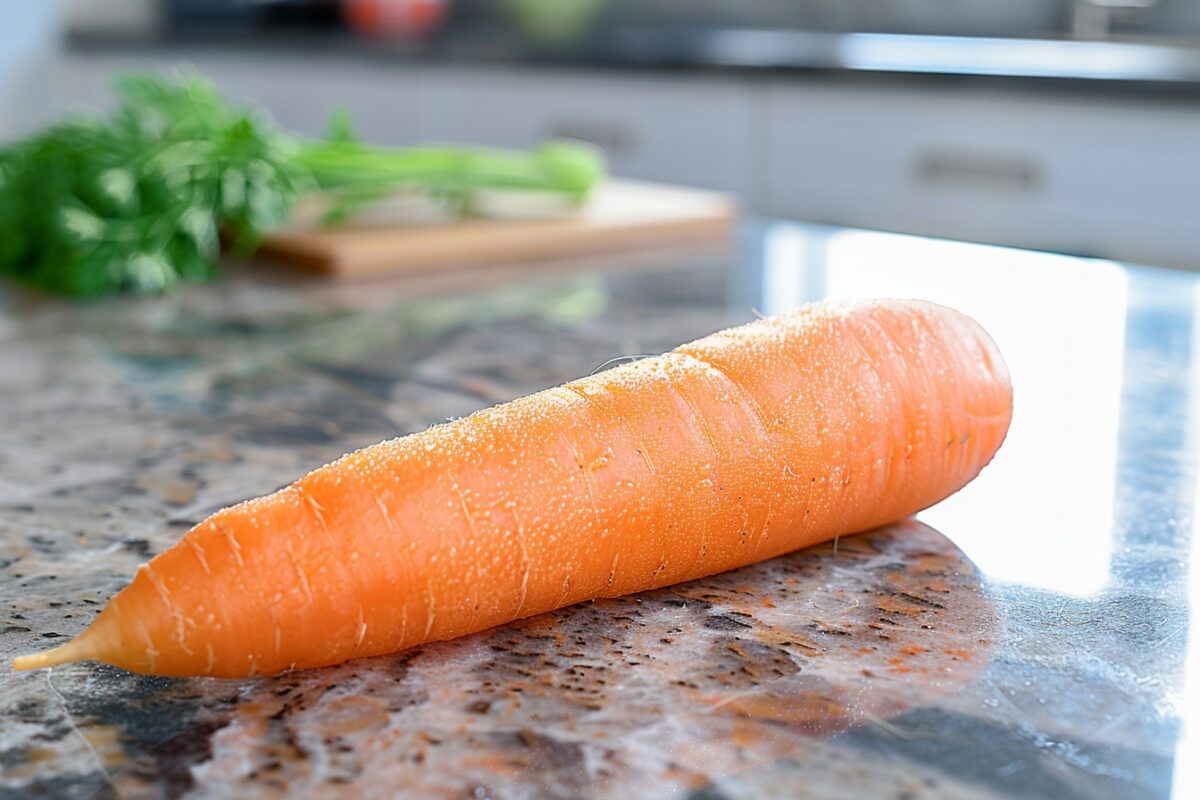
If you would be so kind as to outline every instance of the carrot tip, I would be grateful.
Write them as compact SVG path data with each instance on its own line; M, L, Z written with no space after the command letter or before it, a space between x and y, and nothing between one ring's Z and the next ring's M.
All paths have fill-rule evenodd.
M13 670L17 672L56 666L82 660L88 657L81 653L78 644L78 640L72 640L60 646L44 651L14 658L12 664Z

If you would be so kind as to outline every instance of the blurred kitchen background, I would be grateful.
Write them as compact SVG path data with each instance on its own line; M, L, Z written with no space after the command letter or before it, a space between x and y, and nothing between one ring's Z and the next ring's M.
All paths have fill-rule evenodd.
M747 214L881 229L1200 269L1200 3L1195 0L691 0L146 0L0 1L0 138L9 139L46 123L68 109L105 103L110 76L121 69L192 65L234 96L263 106L285 127L317 135L334 106L351 111L364 137L382 143L457 142L524 147L554 135L593 141L605 150L615 175L728 190Z

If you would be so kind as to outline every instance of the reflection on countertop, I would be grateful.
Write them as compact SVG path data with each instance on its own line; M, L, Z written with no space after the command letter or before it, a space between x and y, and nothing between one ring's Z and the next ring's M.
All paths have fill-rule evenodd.
M0 794L176 796L646 797L878 796L981 798L1192 797L1200 790L1200 774L1188 762L1200 722L1200 631L1187 615L1200 583L1192 552L1200 389L1196 275L864 231L771 223L748 226L739 257L702 251L643 261L545 266L532 276L503 270L414 281L333 284L237 267L217 286L193 287L172 297L69 305L4 289L0 302L0 659L79 631L134 569L214 508L267 491L341 452L568 379L617 356L660 351L718 328L824 296L920 296L961 307L991 329L1012 370L1018 407L1010 440L975 484L911 521L703 581L617 601L586 604L452 642L327 669L247 681L153 679L82 664L34 674L0 673Z
M1018 38L862 32L841 33L778 29L742 29L678 31L632 29L613 32L589 52L594 59L633 64L690 64L716 67L825 70L1004 77L1179 83L1200 83L1200 46L1170 41L1088 41L1058 38Z
M818 297L919 296L962 310L978 320L991 334L1010 365L1014 389L1014 422L1007 442L988 469L989 480L976 482L923 516L938 529L970 531L959 542L990 576L1077 596L1091 596L1108 581L1110 545L1094 533L1113 526L1122 372L1129 276L1118 264L1033 252L871 232L780 225L768 230L765 241L763 313L777 313ZM1058 474L1041 481L1025 482L1052 456ZM1019 503L1013 503L1011 486L1022 483ZM976 511L982 506L994 510L982 520ZM787 285L792 276L803 276L797 284Z

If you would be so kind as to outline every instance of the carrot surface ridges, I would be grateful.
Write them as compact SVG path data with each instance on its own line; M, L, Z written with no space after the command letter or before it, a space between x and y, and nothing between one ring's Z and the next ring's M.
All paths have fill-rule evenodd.
M630 363L418 433L351 453L273 494L218 511L141 569L83 634L59 648L15 660L17 670L95 658L139 673L244 676L320 666L458 636L591 598L617 596L709 575L906 517L959 490L990 461L1008 432L1013 394L1005 365L987 334L966 315L928 302L893 301L825 302L711 335L657 357Z

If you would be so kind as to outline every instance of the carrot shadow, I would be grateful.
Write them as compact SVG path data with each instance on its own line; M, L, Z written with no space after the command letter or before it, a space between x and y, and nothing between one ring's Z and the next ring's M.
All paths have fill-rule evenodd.
M242 699L212 741L212 757L196 778L216 792L246 790L261 778L264 763L289 786L315 780L401 788L415 796L469 795L479 789L489 796L659 796L802 754L829 737L861 725L888 726L887 718L934 702L968 684L988 663L998 617L970 561L945 537L921 523L907 521L723 574L635 596L582 604L461 639L422 647L406 653L264 680ZM312 763L324 764L322 776L312 775Z

